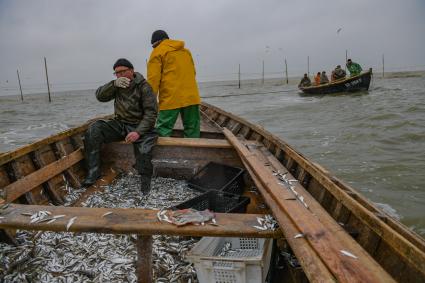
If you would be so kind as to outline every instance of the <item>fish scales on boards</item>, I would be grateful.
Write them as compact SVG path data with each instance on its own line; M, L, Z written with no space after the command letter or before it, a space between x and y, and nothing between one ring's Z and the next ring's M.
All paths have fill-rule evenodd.
M0 281L5 282L137 282L135 267L137 255L135 244L137 235L121 235L86 233L68 233L25 231L18 231L17 235L18 247L0 242ZM104 191L93 193L82 205L86 207L113 207L159 209L170 207L201 194L187 187L186 182L167 178L156 178L152 180L152 189L148 197L141 196L139 186L140 176L129 173L123 176L110 185L104 187ZM153 277L156 282L198 282L193 265L185 260L185 253L191 249L198 239L187 237L159 235L153 237L152 255L153 261ZM51 215L47 210L28 215L28 220L35 222L66 217L65 215ZM71 205L85 190L73 190L73 195L67 196L65 205ZM109 217L107 213L101 217Z

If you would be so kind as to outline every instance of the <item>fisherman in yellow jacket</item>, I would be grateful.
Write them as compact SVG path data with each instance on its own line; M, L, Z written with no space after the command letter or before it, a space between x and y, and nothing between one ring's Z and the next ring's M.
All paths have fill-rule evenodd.
M200 138L200 114L199 110L200 98L198 88L195 77L196 73L193 59L189 50L184 47L184 41L170 40L166 32L162 30L153 31L151 42L153 48L147 67L147 79L152 88L154 93L159 96L159 113L156 127L160 136L170 136L178 116L180 113L184 128L184 137L189 138Z

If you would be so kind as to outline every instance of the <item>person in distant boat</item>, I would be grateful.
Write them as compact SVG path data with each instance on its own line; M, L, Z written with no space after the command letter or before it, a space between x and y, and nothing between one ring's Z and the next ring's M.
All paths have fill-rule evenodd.
M311 81L309 77L308 77L306 73L305 73L303 78L301 80L298 86L299 88L302 87L306 87L311 86Z
M333 70L332 75L332 79L333 81L338 80L345 79L346 75L346 74L345 70L342 69L340 65L337 65L335 69Z
M316 85L320 85L320 80L321 74L319 71L314 78L315 82Z
M148 62L147 71L147 78L149 83L152 87L154 95L158 95L159 101L159 112L156 127L160 136L171 136L176 121L179 115L182 120L184 129L183 133L185 138L200 138L200 116L199 105L201 101L195 76L196 74L194 62L190 51L186 49L184 41L171 40L165 31L161 30L156 30L152 35L151 42L153 49Z
M320 84L325 84L329 83L329 80L327 76L325 71L322 71L320 78Z
M96 98L101 102L106 102L114 100L114 118L98 120L91 124L85 134L84 139L84 145L85 157L88 173L83 183L86 187L92 185L101 176L100 163L100 149L102 144L123 140L133 145L136 162L134 166L141 176L141 190L143 194L147 195L150 190L152 173L153 173L152 159L152 151L158 136L154 128L157 115L157 99L150 86L142 75L134 70L133 65L126 59L122 58L117 60L113 66L114 74L117 78L96 89Z
M351 61L353 60L349 59L348 58L346 65L348 70L349 70L351 78L353 76L359 75L362 71L362 70L361 66L357 63Z

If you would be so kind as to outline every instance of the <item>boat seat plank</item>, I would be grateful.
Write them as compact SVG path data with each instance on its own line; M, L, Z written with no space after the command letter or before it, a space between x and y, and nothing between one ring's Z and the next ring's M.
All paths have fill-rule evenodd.
M195 138L185 138L163 137L159 137L157 143L158 146L177 146L188 147L211 148L232 148L231 144L226 140L224 139L217 139Z
M219 139L197 138L188 138L168 137L159 137L157 141L157 146L176 146L181 147L204 148L232 148L231 144L227 140ZM121 141L117 143L125 144L125 141Z
M15 200L24 194L29 192L33 189L39 186L50 179L59 174L74 164L83 159L83 154L80 148L69 155L50 164L21 178L14 182L4 188L4 198L7 202L11 202Z
M69 220L74 217L77 217L72 225L68 230L72 232L88 232L118 234L163 235L195 236L234 237L279 238L283 236L279 230L274 231L268 230L264 231L256 229L252 226L258 225L257 218L265 215L251 214L216 213L216 221L218 225L186 225L181 227L165 222L160 222L157 218L158 210L150 210L138 208L100 208L26 205L18 204L10 204L10 206L2 211L2 217L4 217L0 223L0 228L5 229L24 229L63 232L67 231L66 227ZM30 217L22 214L25 213L35 213L42 210L50 212L52 216L57 215L67 215L49 224L45 221L40 223L34 223L30 224ZM101 216L108 212L113 212L105 217Z

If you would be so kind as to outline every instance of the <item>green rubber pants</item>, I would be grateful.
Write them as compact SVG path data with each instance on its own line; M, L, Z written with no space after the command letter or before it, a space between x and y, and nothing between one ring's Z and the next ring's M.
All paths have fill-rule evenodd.
M185 107L176 109L166 110L160 110L157 121L156 127L158 134L162 137L166 137L171 136L174 126L174 125L180 113L184 129L184 138L200 138L200 118L199 105L193 105Z

